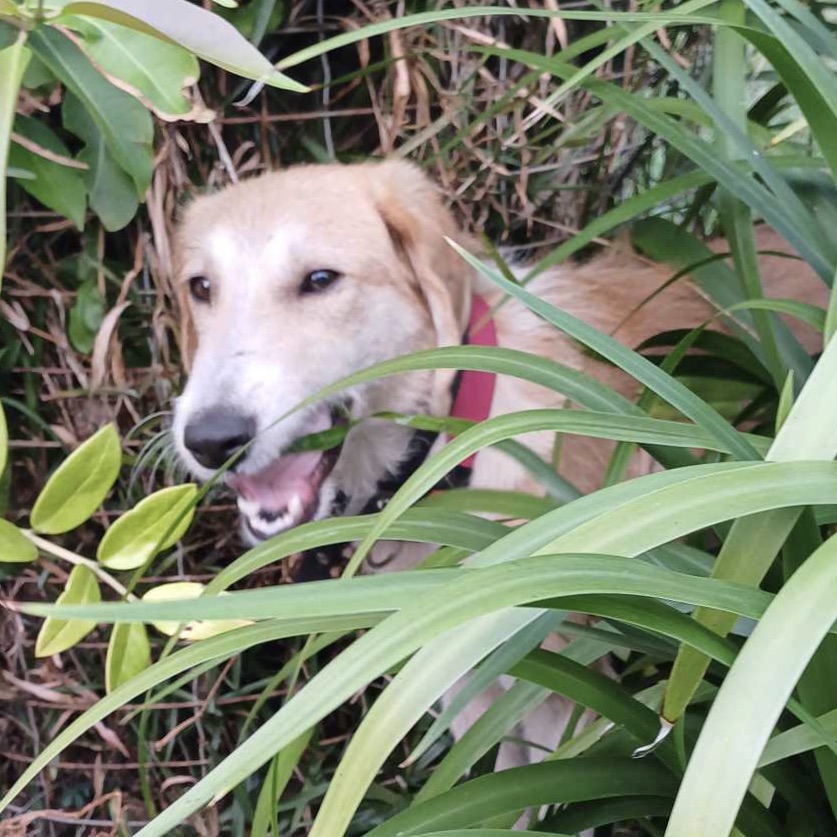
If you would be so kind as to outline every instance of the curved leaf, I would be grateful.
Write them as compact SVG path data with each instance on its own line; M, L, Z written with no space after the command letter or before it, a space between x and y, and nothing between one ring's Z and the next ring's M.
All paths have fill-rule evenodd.
M20 186L47 207L69 219L79 230L83 229L86 206L86 195L82 171L62 165L14 142L9 151L9 164L33 173L34 177L21 180ZM42 122L34 118L18 115L15 121L15 131L26 139L49 152L69 158L71 153L61 139Z
M206 586L199 582L181 581L160 584L146 591L141 598L143 602L164 602L194 599L202 595ZM176 620L169 621L161 620L155 620L150 623L159 631L168 636L174 636L183 623Z
M114 625L112 629L106 656L105 669L105 682L106 690L109 694L118 687L149 667L151 663L151 650L145 626L140 623Z
M0 286L2 286L2 274L5 267L6 253L6 194L5 183L7 171L7 158L21 80L31 55L25 44L25 33L17 32L17 42L0 49L0 183L3 187L0 191Z
M118 163L108 147L104 133L78 98L69 91L65 91L62 106L62 116L64 127L84 142L84 148L78 153L78 160L89 166L82 175L89 194L90 207L96 212L106 230L113 231L121 229L131 221L139 206L139 198L133 181L130 176Z
M89 518L101 504L116 480L121 464L120 440L114 424L107 424L74 451L58 468L52 475L36 500L31 515L31 525L35 531L45 534L58 534L71 530Z
M8 458L8 429L6 421L5 413L1 402L0 404L0 477L4 473ZM2 273L2 267L0 267L0 273Z
M837 601L833 595L837 584L837 538L832 538L810 556L790 578L771 604L739 654L716 697L691 756L666 831L667 837L684 837L696 834L729 835L763 749L787 701L809 661L837 617Z
M673 794L675 786L674 776L659 763L620 758L584 758L550 762L516 768L477 778L393 817L368 833L366 837L403 837L441 830L476 825L492 817L521 810L533 806L633 795L666 796Z
M178 45L131 28L99 18L87 17L67 22L83 36L83 48L97 66L110 76L123 82L162 118L187 117L193 106L191 101L183 95L183 89L196 82L200 74L199 64L194 55Z
M33 561L38 557L38 551L34 543L30 540L12 523L0 518L0 562L24 563Z
M64 34L53 27L40 27L30 34L31 46L41 60L83 104L88 113L100 129L111 152L118 163L131 177L138 196L143 197L151 180L153 128L151 115L137 99L116 87L95 69L79 47Z
M36 640L35 657L44 657L60 653L74 646L97 626L95 620L76 620L68 621L56 618L48 617L43 624ZM57 600L56 604L76 605L95 604L101 601L101 596L96 576L89 568L83 565L76 565L70 573L64 591Z
M307 92L308 88L280 72L228 22L221 17L184 0L105 0L101 2L70 2L63 7L63 14L100 18L129 27L188 49L197 56L233 73L283 89L295 92Z
M184 485L168 487L155 492L138 503L135 507L118 518L110 527L100 541L97 551L97 559L107 567L117 570L128 570L142 566L156 554L172 547L187 531L194 515L194 505L197 494L197 485L190 483ZM168 531L168 536L161 541Z

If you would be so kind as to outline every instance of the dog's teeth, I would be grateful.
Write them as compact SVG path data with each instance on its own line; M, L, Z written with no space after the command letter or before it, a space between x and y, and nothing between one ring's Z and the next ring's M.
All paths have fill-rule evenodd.
M239 510L242 515L250 519L254 519L260 510L260 506L257 502L244 499L242 496L238 496L237 501L237 505Z
M302 499L298 495L294 495L290 501L288 507L288 517L292 520L299 518L301 516L303 509Z

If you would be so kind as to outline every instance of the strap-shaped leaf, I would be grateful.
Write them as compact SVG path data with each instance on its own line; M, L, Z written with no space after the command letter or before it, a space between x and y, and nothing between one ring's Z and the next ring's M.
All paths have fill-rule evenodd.
M667 837L684 837L696 834L729 835L761 753L792 691L818 646L837 618L834 590L837 585L837 538L832 538L816 551L791 577L770 605L729 672L709 713L691 757L675 803L666 833Z
M2 404L0 404L0 476L4 472L8 456L8 429ZM0 268L0 273L3 271Z
M102 502L112 487L118 475L121 464L120 441L114 425L108 423L72 453L52 475L36 500L31 515L31 525L35 531L45 534L58 534L71 530L89 518Z
M16 42L0 51L0 182L3 186L0 190L0 287L2 283L2 273L5 265L6 243L6 191L5 187L7 159L21 78L31 56L30 52L24 45L24 35L20 33Z
M95 620L66 620L50 617L43 624L36 640L35 653L36 657L44 657L63 652L76 644L95 628L96 624ZM76 605L96 604L100 602L101 596L96 576L89 568L83 565L76 565L68 577L64 592L58 597L57 604Z

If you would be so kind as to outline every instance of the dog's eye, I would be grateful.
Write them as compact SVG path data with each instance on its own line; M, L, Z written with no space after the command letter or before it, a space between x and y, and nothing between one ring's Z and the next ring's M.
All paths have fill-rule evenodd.
M207 277L199 275L189 278L189 287L191 295L197 302L208 303L211 299L211 282Z
M337 281L342 275L336 271L327 269L319 269L308 274L304 279L300 287L300 293L305 294L316 293L324 290Z

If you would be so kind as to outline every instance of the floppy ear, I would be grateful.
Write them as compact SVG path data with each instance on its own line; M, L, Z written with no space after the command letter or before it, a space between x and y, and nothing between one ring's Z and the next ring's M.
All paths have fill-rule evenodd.
M399 255L407 263L430 313L439 346L458 345L468 324L474 275L472 270L444 239L450 238L470 250L476 250L471 239L459 229L451 214L444 206L435 185L417 166L403 160L389 160L373 164L373 180L376 190L376 203ZM455 370L438 370L437 375L437 395L443 400L435 402L446 405Z
M173 281L176 300L176 318L179 328L177 336L182 365L187 373L191 371L192 364L197 347L197 338L188 297L188 283L184 281L184 270L182 254L184 249L184 240L183 222L181 218L173 238Z

